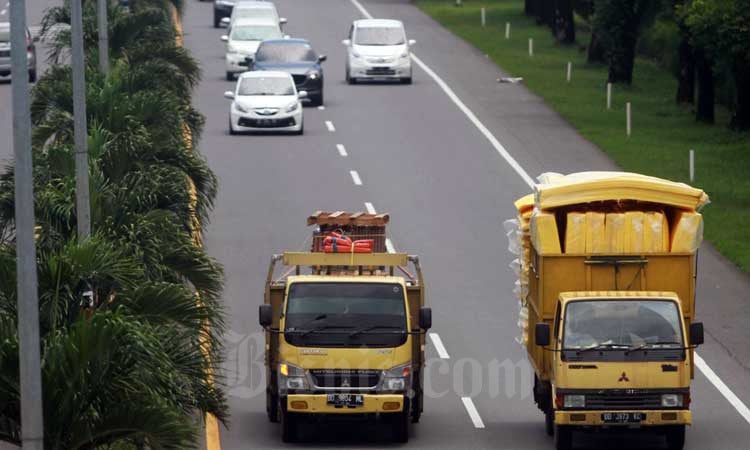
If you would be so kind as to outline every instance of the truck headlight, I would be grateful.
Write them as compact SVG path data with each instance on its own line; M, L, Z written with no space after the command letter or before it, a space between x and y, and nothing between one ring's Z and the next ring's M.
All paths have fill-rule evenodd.
M683 396L680 394L663 394L661 398L661 406L668 408L683 407Z
M383 371L382 376L381 390L386 391L403 391L408 389L409 387L411 372L411 365L409 362L408 364L400 365L387 370Z
M564 408L585 408L585 395L564 395L564 402L563 404Z
M283 392L290 390L301 390L308 389L309 387L305 370L297 366L287 363L281 363L279 366L279 390Z

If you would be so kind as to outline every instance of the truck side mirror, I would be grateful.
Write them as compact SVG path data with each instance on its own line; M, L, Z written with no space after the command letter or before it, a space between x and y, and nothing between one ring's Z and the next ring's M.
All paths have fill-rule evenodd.
M690 345L695 346L702 345L704 342L704 330L703 323L699 322L690 324Z
M431 308L427 307L422 307L419 311L419 322L420 328L426 330L432 328L432 312Z
M535 325L535 342L537 346L542 346L542 347L550 345L551 341L551 335L550 328L549 324L544 323L540 323Z
M259 322L262 327L266 328L271 326L273 321L272 312L272 306L268 304L263 304L259 306Z

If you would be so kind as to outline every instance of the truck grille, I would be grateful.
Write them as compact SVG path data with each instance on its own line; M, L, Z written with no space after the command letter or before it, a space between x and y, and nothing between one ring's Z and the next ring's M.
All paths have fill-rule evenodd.
M586 394L586 409L603 410L636 410L661 409L661 393L635 393L631 394L616 392L614 393Z
M334 369L314 369L310 371L313 383L318 387L327 388L373 388L377 386L380 380L381 371L377 370L356 370Z

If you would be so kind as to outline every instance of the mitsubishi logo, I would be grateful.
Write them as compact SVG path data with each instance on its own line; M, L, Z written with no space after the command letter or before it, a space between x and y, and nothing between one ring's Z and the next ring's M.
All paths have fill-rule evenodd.
M626 372L622 372L622 374L618 380L618 382L628 382L630 381L626 374Z
M347 388L351 387L351 386L349 378L343 378L342 380L341 387L343 387Z

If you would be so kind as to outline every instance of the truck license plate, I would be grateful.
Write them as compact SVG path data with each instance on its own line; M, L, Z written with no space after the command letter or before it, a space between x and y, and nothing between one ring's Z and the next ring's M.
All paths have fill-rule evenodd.
M327 394L327 404L339 407L354 407L363 406L364 404L363 396L358 394Z
M602 421L606 423L638 423L642 422L645 418L643 413L602 413Z

